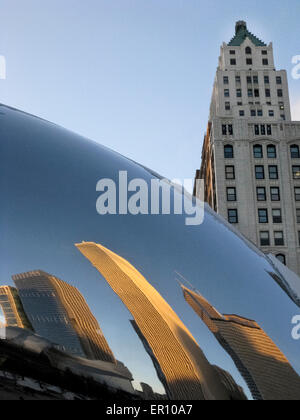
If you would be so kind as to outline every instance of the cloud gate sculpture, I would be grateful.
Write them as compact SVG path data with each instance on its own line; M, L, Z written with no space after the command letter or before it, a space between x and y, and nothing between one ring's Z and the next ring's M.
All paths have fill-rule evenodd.
M43 389L49 398L63 399L65 394L59 390L68 389L73 397L100 399L114 391L114 398L167 400L172 399L280 399L300 399L300 341L295 333L295 321L300 315L299 279L271 257L266 256L205 205L202 224L186 224L186 215L176 211L170 212L124 211L99 212L99 197L105 207L111 198L114 210L121 207L121 195L109 196L125 172L127 181L137 185L140 195L134 199L129 188L128 193L136 208L141 200L142 189L148 185L148 206L152 200L151 185L161 177L152 171L100 145L46 121L2 105L0 111L0 361L0 382L12 377L20 390L22 378L44 384ZM175 186L169 185L174 205L192 199ZM101 180L108 180L105 187L100 185Z

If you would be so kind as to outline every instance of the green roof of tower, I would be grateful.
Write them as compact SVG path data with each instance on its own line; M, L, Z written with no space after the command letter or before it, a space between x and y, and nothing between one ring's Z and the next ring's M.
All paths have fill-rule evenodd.
M240 46L244 42L246 38L249 38L254 45L257 46L262 46L260 47L266 46L266 44L250 32L248 31L246 22L242 21L238 21L236 24L235 36L233 38L229 43L228 45L231 46Z

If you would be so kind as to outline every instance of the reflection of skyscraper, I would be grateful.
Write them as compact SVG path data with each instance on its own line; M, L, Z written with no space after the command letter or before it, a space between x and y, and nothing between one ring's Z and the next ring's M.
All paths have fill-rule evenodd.
M166 386L166 390L169 398L189 400L196 399L230 399L231 396L221 381L216 371L209 363L191 334L172 309L162 297L129 262L100 245L93 243L83 243L75 246L83 253L106 279L114 291L122 300L134 317L134 325L145 346L150 354L161 379Z
M2 309L4 316L4 326L11 327L17 327L25 329L32 329L29 321L26 315L17 291L15 288L8 286L0 286L0 308Z
M222 315L199 294L183 286L182 287L185 299L207 326L231 357L247 383L255 399L264 400L300 400L300 378L284 355L270 338L260 327L255 321L250 320L234 315Z
M95 360L101 360L109 362L116 363L113 353L109 347L97 321L91 312L85 300L78 289L55 277L42 271L35 271L13 276L13 279L17 287L26 312L37 334L41 335L54 343L58 344L59 348L69 353Z

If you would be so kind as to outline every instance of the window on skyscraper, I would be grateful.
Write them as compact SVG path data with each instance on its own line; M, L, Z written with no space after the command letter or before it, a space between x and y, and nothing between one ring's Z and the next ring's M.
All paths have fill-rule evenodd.
M275 165L271 165L273 166L269 166L269 178L275 180L273 179L278 179L278 167Z
M259 209L258 212L259 223L261 224L265 224L268 223L268 210L266 209Z
M261 145L255 145L253 148L253 150L254 158L259 159L263 158L263 149Z
M227 180L234 180L235 178L235 167L233 166L226 166L225 169L225 176Z
M257 201L266 201L266 191L265 187L257 187Z
M300 224L300 208L297 208L296 211L297 224Z
M230 159L234 158L234 153L233 146L229 145L225 145L227 146L224 146L224 156L226 159Z
M236 192L236 188L234 187L229 187L231 188L227 188L227 201L232 202L237 200Z
M229 209L228 212L228 219L229 223L233 224L237 224L238 222L238 210L236 209Z
M272 215L273 223L276 224L281 224L282 222L282 214L281 209L272 209Z
M260 245L263 246L270 246L270 236L268 231L261 231L260 234Z
M269 159L273 159L277 158L277 155L276 146L272 145L268 145L267 148L267 154Z
M283 254L277 254L276 257L282 264L286 265L286 256Z
M241 89L237 89L236 92L237 97L240 97L238 98L242 97L242 90Z
M257 180L260 180L265 179L264 166L255 166L255 176Z
M279 187L271 187L270 191L271 193L271 201L280 201L280 191Z
M274 233L274 240L275 246L284 246L284 233L281 231L277 231L275 232Z
M300 201L300 189L299 187L295 187L295 199L296 201Z
M293 175L293 179L297 179L296 180L300 179L300 166L293 166L292 169Z
M296 159L300 158L300 154L299 147L298 145L293 145L291 146L290 147L291 157L292 159Z

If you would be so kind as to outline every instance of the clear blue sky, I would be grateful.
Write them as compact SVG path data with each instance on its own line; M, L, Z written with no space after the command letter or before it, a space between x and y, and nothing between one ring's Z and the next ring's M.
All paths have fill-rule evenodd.
M95 0L0 0L0 54L7 57L7 81L0 80L0 102L13 106L45 118L93 139L149 167L170 178L193 177L195 170L200 165L202 140L206 125L213 80L221 42L230 40L234 32L235 21L241 19L247 20L249 29L266 42L274 41L277 68L287 68L290 76L292 67L291 56L300 54L299 0L235 1L209 0ZM300 119L300 80L295 81L290 78L290 86L295 118Z

